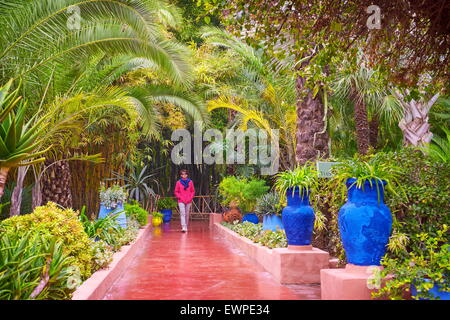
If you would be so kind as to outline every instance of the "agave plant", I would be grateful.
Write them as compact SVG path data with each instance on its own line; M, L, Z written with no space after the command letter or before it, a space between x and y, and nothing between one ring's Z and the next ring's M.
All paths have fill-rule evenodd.
M255 208L255 212L262 215L280 215L282 208L280 202L281 199L280 196L277 192L271 192L264 195L257 199L257 203Z
M129 193L129 198L134 199L139 202L146 201L150 195L156 196L154 191L147 183L151 177L156 173L146 174L147 168L149 166L144 166L143 168L135 167L131 167L129 175L122 175L116 172L113 172L114 178L108 179L109 180L121 180L125 182L124 187L128 189ZM152 182L158 183L157 179L152 179L151 178Z
M47 118L43 117L37 121L35 117L25 122L25 113L27 106L26 102L23 102L22 97L18 96L20 86L10 93L9 92L12 82L10 80L6 85L0 88L0 198L2 197L8 173L11 168L26 165L30 165L35 163L44 161L45 158L39 156L48 151L50 147L45 150L40 150L42 145L48 123L44 122ZM17 105L16 112L14 110Z

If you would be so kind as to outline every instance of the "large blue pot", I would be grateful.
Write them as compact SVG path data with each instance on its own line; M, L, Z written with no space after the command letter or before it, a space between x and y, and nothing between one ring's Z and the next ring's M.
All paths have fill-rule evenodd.
M450 292L443 291L439 290L442 288L437 284L435 284L433 288L431 288L428 292L432 294L434 297L435 298L439 298L439 300L450 300ZM412 296L416 296L417 294L417 289L414 284L411 284L411 292ZM419 300L428 300L430 299L423 298L419 298ZM426 282L430 282L430 280L428 279L422 279Z
M106 216L115 214L119 213L119 214L116 219L116 221L122 228L126 228L127 226L127 221L126 216L123 205L122 203L119 203L116 208L112 208L110 209L106 208L103 204L101 204L99 213L98 218L105 218Z
M284 227L287 239L288 245L310 245L311 243L313 229L315 217L313 208L309 205L309 192L304 190L301 198L299 188L295 188L294 194L291 189L288 189L286 193L287 201L287 205L282 212L282 223Z
M263 230L267 230L276 231L277 229L282 230L284 229L281 217L274 214L270 215L265 215L263 218Z
M243 215L242 222L246 221L256 224L260 223L259 222L259 220L256 214L254 213L248 213Z
M372 188L368 180L360 190L354 183L356 179L347 179L346 185L348 189L348 201L341 208L339 212L338 221L339 228L344 249L346 253L347 262L356 265L365 266L374 265L379 266L381 259L385 253L391 231L392 223L392 218L390 210L384 203L384 193L383 188L386 184L386 181L376 183L376 180L372 180Z
M172 209L161 209L160 211L163 215L163 222L166 223L170 222L172 215Z

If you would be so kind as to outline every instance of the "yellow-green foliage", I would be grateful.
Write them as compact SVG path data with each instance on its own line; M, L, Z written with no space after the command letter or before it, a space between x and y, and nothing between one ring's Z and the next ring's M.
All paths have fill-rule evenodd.
M79 267L83 278L87 278L91 275L91 271L93 258L90 246L90 241L79 219L79 213L70 209L63 209L59 207L54 203L50 202L44 206L36 207L33 213L19 216L15 216L5 220L0 223L0 228L20 235L24 234L28 231L34 232L42 234L47 234L63 240L64 253L75 258L75 265Z

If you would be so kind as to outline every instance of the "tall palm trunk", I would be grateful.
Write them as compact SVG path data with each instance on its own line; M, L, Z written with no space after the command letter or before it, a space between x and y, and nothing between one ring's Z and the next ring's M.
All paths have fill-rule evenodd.
M358 153L363 155L367 154L370 144L370 133L369 124L366 105L363 99L357 94L356 89L352 88L352 92L350 97L354 104L354 117L356 133L356 138Z
M72 208L71 181L71 176L69 164L65 161L61 161L53 162L46 160L47 169L44 173L41 180L42 190L42 203L44 204L50 201L54 202L64 207L68 208Z
M378 145L378 141L379 121L379 116L376 114L372 116L372 118L369 123L369 135L370 145L373 149L377 149Z
M299 76L297 79L297 91L299 97L297 103L297 129L296 138L297 142L296 149L296 162L303 164L308 161L314 160L320 157L327 157L329 153L328 144L328 133L322 129L324 129L324 106L317 95L314 99L311 92L307 93L306 97L302 98L301 97L304 91L305 79Z
M404 110L404 115L401 121L399 122L399 126L403 133L403 142L405 146L422 146L431 142L432 135L428 121L428 117L429 111L438 98L439 94L434 95L428 102L411 100L410 102L406 102L403 96L397 92L396 94Z

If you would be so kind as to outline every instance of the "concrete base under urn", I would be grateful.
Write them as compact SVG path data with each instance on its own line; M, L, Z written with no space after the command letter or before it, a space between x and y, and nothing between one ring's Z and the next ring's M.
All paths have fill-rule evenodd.
M383 268L378 266L359 266L351 264L347 264L345 268L341 269L325 269L321 270L321 300L372 300L370 293L374 291L373 286L368 280L374 278L374 269Z

